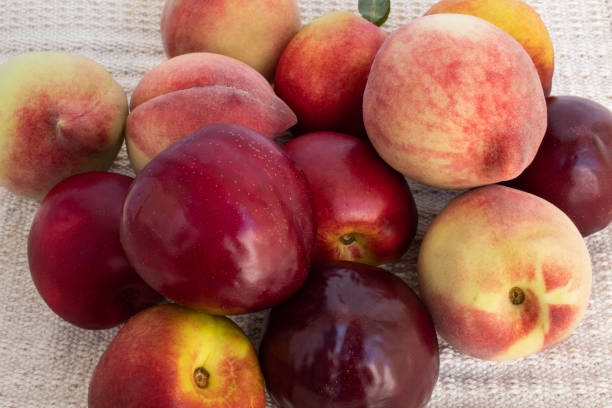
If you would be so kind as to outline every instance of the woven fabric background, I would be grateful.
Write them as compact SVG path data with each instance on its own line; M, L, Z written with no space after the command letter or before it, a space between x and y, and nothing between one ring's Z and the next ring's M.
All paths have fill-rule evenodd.
M428 406L432 408L555 407L612 408L612 226L586 239L593 260L593 288L589 307L579 327L568 340L554 348L520 360L504 363L485 362L463 356L441 341L440 377ZM86 407L88 381L97 361L117 330L89 331L74 327L55 316L41 299L31 281L26 258L27 234L37 206L37 202L17 197L0 188L0 408L53 407ZM129 94L145 72L164 60L158 23L164 0L2 0L0 16L0 64L11 57L28 51L51 50L82 54L91 57L107 68ZM569 94L590 98L612 110L612 0L527 0L538 11L549 29L555 48L556 59L553 95ZM404 259L388 267L416 289L416 257L423 234L432 219L457 192L436 190L412 183L420 215L418 234ZM391 16L384 28L390 31L424 13L435 0L393 0ZM331 10L356 10L357 0L300 0L303 24ZM260 338L264 313L235 318L256 345ZM112 171L132 174L123 149Z

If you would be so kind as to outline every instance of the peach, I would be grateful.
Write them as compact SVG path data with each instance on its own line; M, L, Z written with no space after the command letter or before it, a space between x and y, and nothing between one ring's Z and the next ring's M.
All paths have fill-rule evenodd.
M102 66L88 58L71 54L47 52L32 52L11 58L0 66L0 164L0 185L16 194L39 200L56 184L69 176L90 171L105 171L111 166L122 144L124 126L127 114L127 97L122 88Z
M546 102L535 66L526 51L508 34L492 24L473 16L457 14L439 14L417 18L390 35L377 54L368 79L363 102L364 121L368 136L381 157L397 170L415 181L441 188L467 188L508 180L518 176L534 158L546 130Z
M298 126L302 132L321 131L338 131L356 135L365 135L362 116L362 101L368 75L375 55L387 36L383 30L358 15L347 12L332 12L316 19L302 29L290 42L282 54L277 67L274 83L277 93L294 111L298 118Z
M126 141L128 153L132 166L136 172L140 171L150 160L169 145L207 125L226 122L235 123L249 127L269 138L274 138L295 124L297 119L291 110L274 92L273 88L262 75L247 65L230 57L209 53L192 53L173 58L155 67L142 78L134 92L131 102L132 111L128 117L126 129Z
M469 191L452 200L436 218L426 233L418 256L418 275L421 296L431 312L437 331L451 346L468 355L487 360L508 360L522 357L552 346L566 339L577 326L587 307L591 286L591 264L588 250L577 228L565 214L551 203L531 194L500 185L492 185Z
M223 408L232 407L265 408L265 394L264 381L255 351L248 337L234 322L223 316L212 316L173 304L163 304L145 310L132 317L118 332L98 362L90 381L88 395L88 408L166 407L197 408Z
M148 100L174 91L212 85L223 85L254 93L259 96L264 96L272 94L273 90L269 82L259 73L248 65L233 58L218 54L201 52L195 52L171 58L148 71L139 82L132 95L130 102L130 107L132 111L140 104Z
M296 0L269 0L263 1L241 0L167 0L162 13L161 26L162 39L165 51L169 58L188 53L203 51L226 55L241 60L254 68L268 78L272 78L278 59L286 45L299 29L301 25L300 11Z
M435 4L426 14L451 13L472 15L487 20L505 31L521 44L530 56L535 64L546 96L550 95L554 68L554 53L552 41L545 25L538 13L523 1L517 0L442 0Z

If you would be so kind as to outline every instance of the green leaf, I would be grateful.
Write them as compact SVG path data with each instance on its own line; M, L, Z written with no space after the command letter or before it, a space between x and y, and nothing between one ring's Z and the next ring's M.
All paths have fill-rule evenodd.
M384 24L388 17L390 12L390 0L359 0L358 6L360 14L367 20L378 26Z

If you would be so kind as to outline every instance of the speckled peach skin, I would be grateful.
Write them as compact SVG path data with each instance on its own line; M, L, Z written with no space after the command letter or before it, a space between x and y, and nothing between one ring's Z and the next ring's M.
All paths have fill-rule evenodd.
M480 186L511 179L519 175L533 159L546 130L546 103L537 72L528 54L511 36L492 24L472 16L456 14L441 14L416 18L389 36L375 58L364 93L363 108L364 121L368 136L380 156L394 168L415 181L439 188L464 188Z
M550 96L554 69L554 51L551 39L545 24L536 11L523 1L517 0L443 0L433 5L426 14L453 13L472 15L486 20L503 29L522 45L532 59L537 69L545 95Z
M233 57L247 63L268 78L272 78L277 61L285 46L301 26L300 11L296 0L264 0L260 1L246 0L167 0L162 13L161 24L161 31L164 48L168 57L172 57L186 53L203 51L221 54Z
M568 217L554 205L534 195L499 185L492 185L469 191L452 200L435 219L425 236L418 257L418 275L420 292L432 315L437 331L451 346L468 355L487 360L508 360L523 357L552 346L566 339L577 326L587 307L591 288L591 263L589 253L580 233ZM524 298L513 301L512 297L522 294Z

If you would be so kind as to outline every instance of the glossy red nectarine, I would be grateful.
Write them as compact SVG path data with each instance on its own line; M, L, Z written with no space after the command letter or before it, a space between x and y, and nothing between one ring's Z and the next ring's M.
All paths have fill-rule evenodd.
M229 124L219 124L206 127L174 144L154 158L138 175L126 199L121 227L121 240L127 255L137 272L154 288L172 300L189 307L215 314L240 314L268 308L283 301L296 291L306 278L315 235L315 216L311 196L306 179L286 154L271 140L244 126Z
M93 172L72 176L59 183L47 194L36 213L28 238L28 257L31 274L38 291L50 308L62 318L79 327L90 329L102 329L116 326L138 311L159 302L163 299L140 278L129 264L119 240L119 227L124 200L133 178L119 174L100 172Z
M407 249L416 231L417 223L416 206L410 189L404 177L384 162L366 140L345 134L332 132L316 132L300 136L290 141L283 148L304 172L308 180L313 196L317 213L317 239L313 256L314 261L347 260L377 265L398 260Z

